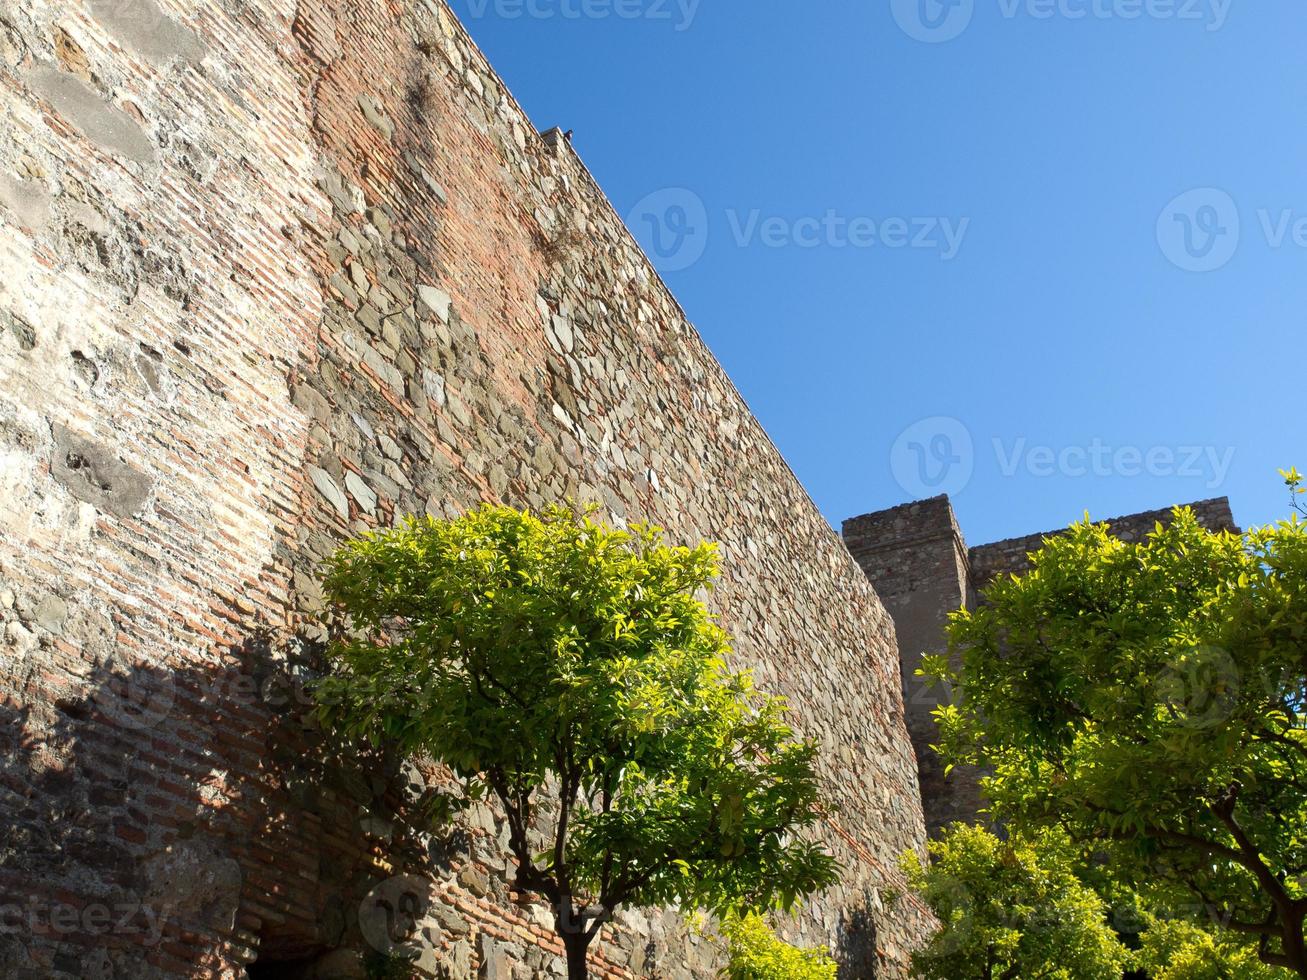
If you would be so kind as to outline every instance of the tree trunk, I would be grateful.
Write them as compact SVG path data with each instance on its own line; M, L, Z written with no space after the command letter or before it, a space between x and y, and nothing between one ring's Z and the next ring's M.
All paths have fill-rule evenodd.
M561 936L566 952L568 972L568 980L588 980L587 954L589 941L582 931L563 931Z

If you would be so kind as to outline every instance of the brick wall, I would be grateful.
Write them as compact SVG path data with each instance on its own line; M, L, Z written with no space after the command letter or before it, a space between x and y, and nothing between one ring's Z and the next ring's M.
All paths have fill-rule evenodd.
M437 3L144 0L35 1L0 14L0 519L0 808L6 816L0 871L0 975L47 977L240 976L251 961L280 975L350 975L376 936L378 902L400 889L423 894L411 911L422 972L507 977L558 972L547 910L510 900L502 821L486 808L455 828L416 827L408 817L414 797L444 778L438 768L344 754L306 718L303 681L319 668L315 566L344 536L414 513L455 514L481 499L532 507L568 496L599 503L611 520L653 519L679 541L720 540L727 570L711 601L762 684L791 698L799 728L823 738L822 777L836 807L824 835L846 868L844 881L781 927L788 937L834 945L849 976L899 976L928 919L902 891L896 859L924 837L913 753L905 733L893 623L566 142L539 136L447 9ZM597 975L711 976L717 953L670 912L625 911L596 954Z

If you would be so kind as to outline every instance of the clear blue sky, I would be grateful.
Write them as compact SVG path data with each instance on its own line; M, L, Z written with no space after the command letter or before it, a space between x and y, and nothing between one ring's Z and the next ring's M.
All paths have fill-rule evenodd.
M815 2L656 0L453 0L456 10L538 127L574 128L576 149L665 270L663 276L830 522L948 489L971 544L1062 526L1086 510L1099 518L1225 494L1245 527L1288 512L1277 466L1307 467L1302 370L1307 300L1307 121L1307 7L1299 0L956 0L819 0Z

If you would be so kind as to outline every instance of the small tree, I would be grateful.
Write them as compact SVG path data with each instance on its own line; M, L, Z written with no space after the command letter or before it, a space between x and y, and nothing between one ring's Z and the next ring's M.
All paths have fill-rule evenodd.
M1147 916L1141 939L1142 947L1136 957L1136 964L1150 980L1286 980L1294 975L1283 968L1262 964L1254 949L1234 936L1203 928L1194 922L1184 919L1163 919Z
M744 915L732 914L720 926L726 942L728 965L721 975L724 980L836 980L837 965L825 948L805 949L789 944L778 938L761 915L750 913Z
M837 880L835 862L822 847L798 834L820 820L814 742L798 738L784 722L784 703L755 690L748 675L727 670L728 639L696 596L717 575L714 547L668 547L654 527L612 530L568 509L554 508L539 517L504 507L486 506L451 522L412 518L400 528L371 533L342 547L329 563L325 593L353 632L332 646L337 672L322 685L326 715L353 736L389 740L407 755L425 755L447 765L464 782L468 800L491 793L506 814L518 888L550 901L572 979L586 977L587 948L620 906L679 906L712 910L784 908Z
M1106 921L1104 900L1077 878L1069 849L1054 837L1002 840L981 827L957 823L947 828L941 837L928 843L931 861L925 865L915 852L907 852L902 860L909 883L942 924L929 944L913 956L914 975L931 980L1053 980L1119 980L1131 956Z
M945 657L929 658L924 671L957 684L962 699L937 711L946 762L981 765L994 774L984 782L994 817L1017 832L1057 826L1109 856L1112 872L1142 891L1168 890L1188 896L1196 921L1214 921L1229 941L1249 942L1263 963L1307 975L1304 918L1307 914L1307 651L1307 524L1295 519L1240 535L1208 533L1189 510L1179 509L1171 525L1136 543L1121 542L1104 525L1082 524L1046 542L1028 574L995 581L976 611L956 613L949 629L950 650L962 663L955 672Z

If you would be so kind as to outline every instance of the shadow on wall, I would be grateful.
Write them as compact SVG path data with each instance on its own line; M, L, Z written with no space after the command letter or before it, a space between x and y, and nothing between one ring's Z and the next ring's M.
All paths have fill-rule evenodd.
M871 896L866 896L862 905L855 910L845 912L842 916L838 946L831 952L839 963L838 980L874 980L878 975L877 937L874 914L871 910Z
M76 685L76 695L41 695L36 688L59 681L35 670L24 689L0 702L0 971L5 978L240 977L252 959L249 976L319 976L358 969L363 954L412 927L425 908L398 907L399 920L360 923L360 907L378 881L407 867L446 868L459 846L457 834L440 841L414 830L414 783L426 778L380 754L333 745L308 714L307 686L321 664L321 651L296 641L288 654L260 636L218 663L178 668L102 666ZM371 856L384 848L386 865Z

